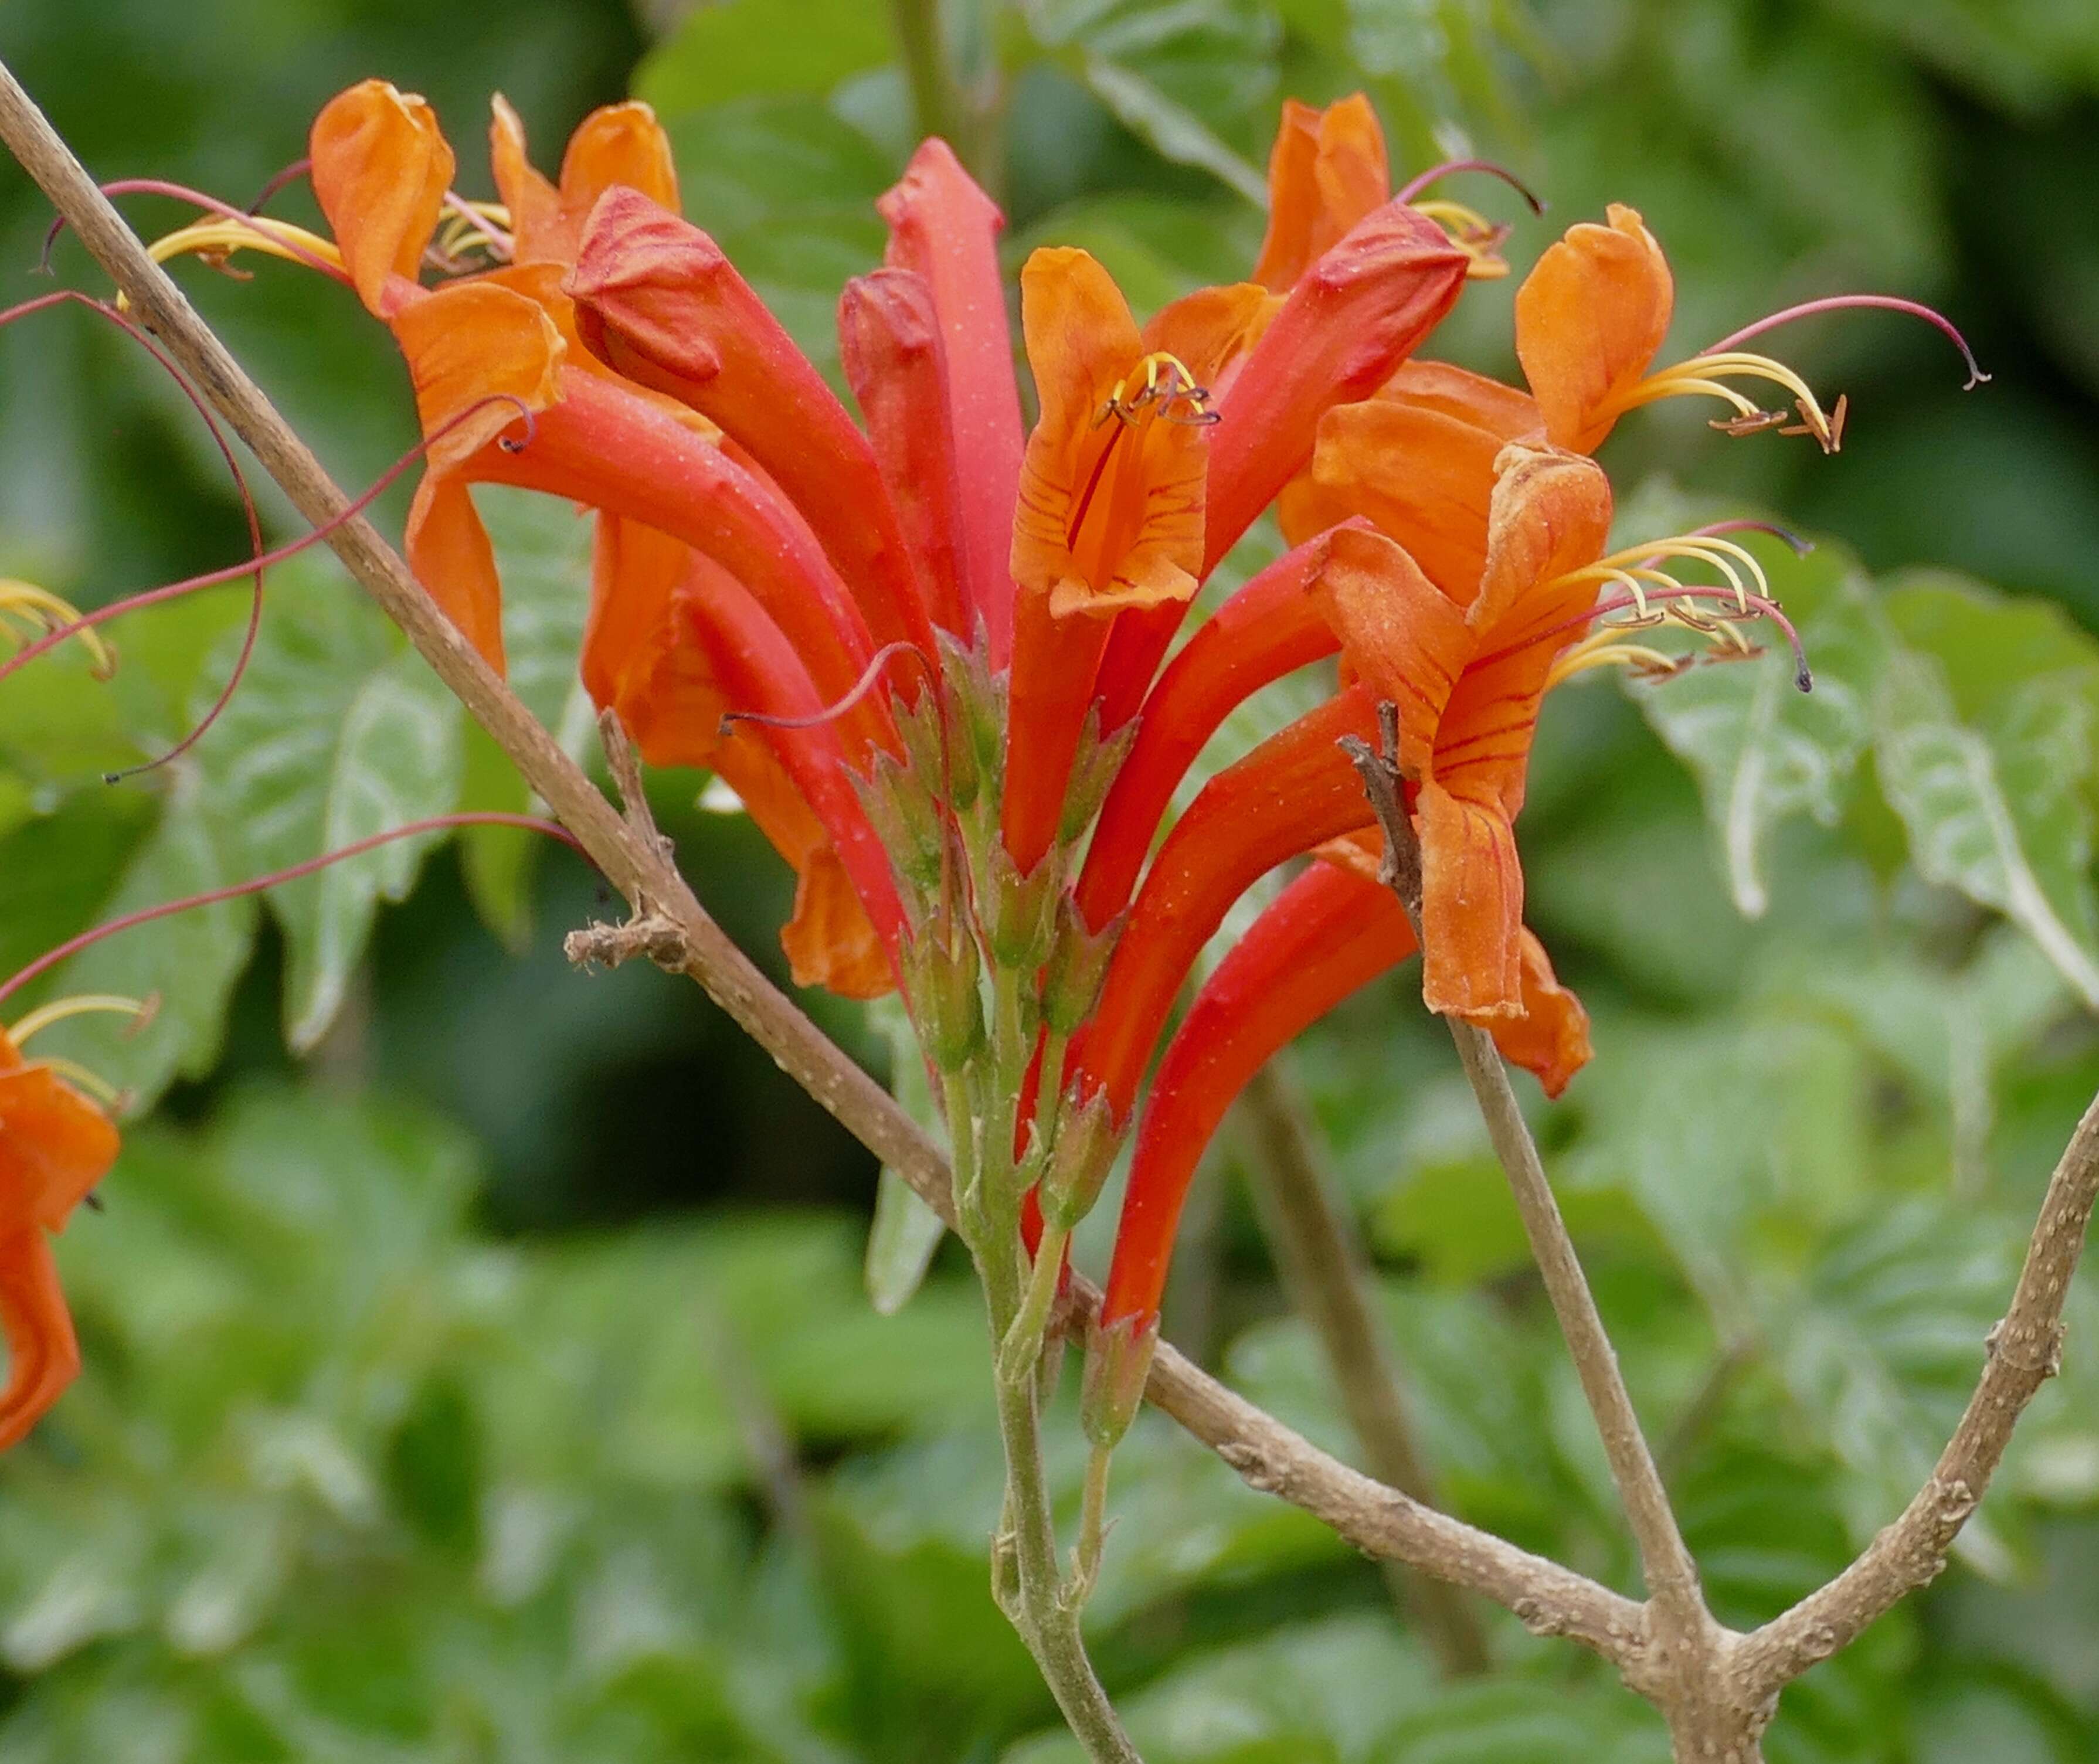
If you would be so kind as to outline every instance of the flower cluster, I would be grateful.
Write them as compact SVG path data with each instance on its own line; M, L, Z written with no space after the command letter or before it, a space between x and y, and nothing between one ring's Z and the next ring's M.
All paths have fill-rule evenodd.
M653 763L708 767L731 785L799 878L785 945L796 980L862 998L900 988L948 1111L965 1235L1016 1271L1007 1345L1034 1351L1067 1239L1133 1128L1133 1164L1089 1381L1088 1426L1104 1449L1125 1427L1143 1379L1182 1200L1222 1114L1261 1062L1341 1000L1416 952L1415 925L1376 874L1380 840L1341 737L1374 738L1382 704L1397 706L1406 798L1422 850L1423 989L1430 1008L1479 1023L1555 1095L1590 1057L1586 1018L1525 926L1514 833L1540 701L1560 680L1606 664L1666 675L1696 659L1635 639L1661 622L1693 631L1714 660L1753 651L1740 624L1776 612L1754 556L1718 528L1613 552L1610 485L1589 456L1624 413L1674 394L1718 399L1727 433L1777 429L1837 448L1844 418L1781 363L1727 344L1657 369L1673 304L1668 265L1638 214L1621 206L1551 244L1517 291L1515 341L1528 389L1413 357L1472 279L1506 273L1497 229L1468 208L1422 197L1442 167L1395 192L1368 101L1287 106L1270 164L1270 224L1247 281L1193 292L1139 323L1105 268L1080 249L1038 249L1020 269L1019 319L1037 414L1025 425L993 204L942 142L927 141L882 202L887 261L844 288L838 328L856 419L706 233L680 218L672 153L646 105L611 106L582 123L553 182L532 169L517 117L496 99L491 140L498 202L456 194L453 154L426 103L373 80L331 101L312 130L311 177L332 239L261 217L200 222L159 250L262 249L336 275L393 332L413 381L427 451L405 538L411 565L470 641L502 665L501 581L470 486L517 485L572 500L597 521L582 679ZM1211 777L1177 819L1169 810L1197 755L1238 704L1289 672L1331 667L1325 702ZM1290 548L1175 645L1198 591L1256 520L1274 508ZM1305 863L1169 1023L1205 946L1257 880ZM1785 407L1767 411L1743 386L1777 387Z

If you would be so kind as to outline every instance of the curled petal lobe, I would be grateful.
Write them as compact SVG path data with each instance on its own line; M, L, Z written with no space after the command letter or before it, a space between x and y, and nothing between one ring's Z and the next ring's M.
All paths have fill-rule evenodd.
M1007 565L1023 452L1023 424L996 240L1005 222L997 206L969 175L947 144L935 138L920 145L901 180L877 205L891 231L886 262L919 274L930 289L945 350L952 428L957 458L966 463L961 509L965 561L973 612L988 630L993 666L1003 666L1010 653L1013 594Z
M675 211L680 205L677 175L671 146L652 107L644 101L631 100L601 107L590 113L571 134L561 166L559 191L563 206L580 218L613 186L627 186L667 209Z
M387 288L391 277L413 282L425 249L433 236L455 169L455 158L429 105L419 95L403 94L385 81L373 79L349 88L323 107L310 133L313 187L360 297L372 313L385 317L394 301Z
M557 187L530 165L523 125L511 106L499 95L492 100L491 163L498 191L509 212L515 263L574 263L587 217L599 198L614 186L629 187L674 212L679 202L676 173L668 140L649 105L636 100L600 108L589 114L571 134Z
M1405 548L1432 582L1456 605L1468 605L1477 592L1485 562L1488 516L1495 481L1494 462L1505 444L1502 436L1434 408L1382 397L1329 410L1322 422L1309 484L1301 479L1286 491L1283 508L1286 534L1345 512L1365 515L1387 536Z
M794 983L802 986L821 986L842 996L867 1000L887 995L895 986L887 956L834 850L826 844L815 849L798 871L793 916L780 935Z
M505 667L499 574L491 543L464 482L460 477L427 472L417 487L404 529L404 560L444 613L486 662L500 673Z
M393 319L393 330L409 367L424 433L431 433L479 401L501 395L537 412L550 407L558 395L558 374L567 354L557 326L543 306L524 293L486 280L455 284L409 302ZM445 470L469 456L518 420L518 410L512 404L492 403L434 443L428 456L432 471Z
M1328 563L1310 586L1310 592L1367 690L1398 706L1402 766L1414 776L1427 770L1446 706L1472 654L1475 639L1463 613L1432 583L1405 549L1380 534L1343 528L1331 534Z
M1388 158L1381 129L1367 97L1358 92L1322 110L1287 99L1269 164L1270 221L1253 279L1277 293L1287 292L1313 262L1391 195Z
M0 1331L4 1331L9 1356L9 1379L0 1396L0 1452L20 1442L79 1373L81 1357L51 1249L41 1230L31 1228L0 1238Z
M1518 957L1521 971L1521 1008L1519 1014L1490 1014L1476 1018L1477 1025L1491 1032L1503 1057L1534 1074L1548 1098L1559 1098L1572 1078L1592 1057L1587 1015L1573 993L1559 983L1542 946L1526 926L1519 935ZM1384 847L1381 830L1371 827L1328 842L1319 849L1320 867L1344 872L1358 879L1357 911L1366 915L1371 911L1363 891L1373 886L1396 911L1397 900L1378 876Z
M1542 419L1535 400L1527 392L1493 378L1443 362L1412 360L1404 364L1376 396L1380 399L1446 416L1497 435L1509 442L1538 438L1542 433Z
M1019 594L1045 595L1054 618L1187 600L1194 593L1202 559L1208 425L1185 418L1172 394L1137 403L1148 361L1137 325L1107 271L1084 251L1048 248L1033 253L1022 275L1023 327L1042 411L1026 451L1010 557L1011 577Z
M500 93L492 95L490 142L491 171L499 199L508 210L515 249L513 262L535 262L538 247L557 227L561 205L561 191L531 165L523 121Z
M1512 445L1499 455L1490 517L1486 561L1477 596L1468 617L1486 646L1503 644L1568 616L1565 597L1571 596L1574 612L1595 597L1594 584L1558 586L1561 578L1595 562L1606 548L1613 511L1608 478L1591 460L1556 449Z
M1516 350L1552 443L1578 451L1591 452L1608 435L1620 407L1616 403L1644 376L1666 338L1673 310L1673 279L1661 249L1635 210L1612 204L1606 226L1580 222L1542 254L1518 291L1515 307Z
M1186 367L1213 400L1221 398L1239 365L1258 342L1282 304L1275 297L1254 283L1200 288L1161 308L1143 328L1142 346L1145 353L1166 351Z
M1414 807L1423 855L1424 998L1430 1010L1474 1019L1512 1016L1521 1010L1523 972L1520 944L1524 881L1511 822L1498 801L1454 794L1433 779L1423 781Z

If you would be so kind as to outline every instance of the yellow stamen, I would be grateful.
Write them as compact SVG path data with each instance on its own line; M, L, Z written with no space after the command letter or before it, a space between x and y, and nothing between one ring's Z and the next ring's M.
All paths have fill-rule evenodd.
M157 1009L157 997L142 1001L119 995L88 994L55 1001L26 1014L6 1032L18 1049L45 1028L71 1018L91 1014L113 1014L130 1016L142 1025Z
M0 578L0 614L15 614L35 631L54 631L77 622L81 616L78 609L60 597L34 584L13 578ZM113 673L116 663L114 651L92 627L85 627L74 633L90 658L91 670L97 679L106 680ZM4 622L0 622L0 631L7 629Z
M45 1069L92 1097L112 1113L119 1111L125 1105L125 1093L95 1071L74 1061L55 1056L42 1058L27 1064L26 1069Z
M1675 396L1699 395L1718 398L1735 408L1736 417L1719 425L1731 433L1752 433L1789 420L1786 413L1767 411L1725 381L1747 378L1776 385L1792 395L1801 424L1781 432L1811 434L1826 452L1835 452L1841 445L1843 403L1840 398L1835 418L1823 410L1810 386L1793 371L1771 358L1753 353L1729 350L1696 357L1658 371L1635 383L1599 407L1598 417L1614 416L1640 406Z
M1208 409L1208 392L1177 357L1168 352L1159 351L1146 354L1132 371L1116 384L1095 419L1096 426L1112 418L1130 424L1148 405L1157 404L1159 416L1168 420L1198 423L1215 422L1217 415ZM1187 416L1173 417L1171 407L1177 402L1185 402L1190 408ZM1142 384L1133 390L1132 386L1141 376Z
M316 258L338 270L344 268L341 253L334 243L290 223L259 216L240 220L221 217L187 226L163 236L149 246L149 254L157 263L187 253L220 260L235 250L252 250L309 266Z
M1555 662L1547 675L1546 690L1550 690L1577 675L1604 666L1624 666L1646 677L1669 676L1682 671L1688 659L1625 640L1622 627L1599 631L1564 652Z

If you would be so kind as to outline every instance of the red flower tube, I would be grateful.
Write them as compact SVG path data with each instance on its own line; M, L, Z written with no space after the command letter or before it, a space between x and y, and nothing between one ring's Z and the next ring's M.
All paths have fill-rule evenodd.
M897 514L934 622L969 644L975 636L961 555L963 478L951 425L948 364L930 288L923 279L909 270L884 269L848 281L840 299L838 327L843 367L860 405L878 465Z
M1271 1057L1346 998L1416 952L1412 927L1391 890L1375 878L1382 838L1373 829L1357 840L1330 847L1270 905L1205 983L1177 1027L1155 1076L1143 1113L1100 1316L1104 1330L1130 1318L1140 1335L1159 1313L1182 1204L1198 1166L1220 1123L1252 1077ZM1490 1022L1505 1056L1534 1071L1549 1096L1557 1096L1590 1055L1586 1014L1573 995L1558 985L1540 946L1525 933L1525 1015Z
M1251 694L1292 671L1336 651L1339 643L1308 588L1327 563L1329 543L1323 535L1300 546L1255 577L1199 627L1147 696L1137 737L1102 806L1075 897L1089 926L1097 931L1125 906L1175 790L1202 749L1233 709Z
M1023 430L996 240L1005 222L998 208L971 178L946 143L935 138L920 145L900 182L882 198L878 209L891 229L887 262L921 275L929 290L944 346L951 427L956 457L964 463L960 507L963 560L970 604L986 628L992 667L1003 668L1010 653L1013 593L1008 555L1021 469Z
M932 635L897 518L867 438L768 308L708 235L631 188L613 187L593 208L564 290L576 301L578 334L587 348L622 375L704 414L742 445L807 521L856 598L876 644L908 641L931 658Z
M1336 743L1344 735L1375 739L1375 700L1366 688L1351 688L1269 739L1210 781L1174 826L1154 862L1111 959L1096 1015L1078 1044L1066 1085L1087 1096L1104 1090L1114 1119L1125 1120L1171 1005L1199 951L1248 886L1276 865L1362 825L1366 811L1360 777Z

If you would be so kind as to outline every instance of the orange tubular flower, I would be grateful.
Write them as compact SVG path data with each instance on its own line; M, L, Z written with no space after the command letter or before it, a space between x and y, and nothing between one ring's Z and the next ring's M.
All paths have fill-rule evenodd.
M1418 787L1412 807L1424 851L1424 998L1432 1010L1483 1018L1522 1010L1521 878L1512 825L1522 802L1529 747L1538 707L1561 653L1578 640L1598 597L1595 566L1605 551L1612 511L1608 482L1595 464L1572 453L1513 444L1502 453L1489 519L1485 561L1476 592L1463 607L1434 586L1402 549L1380 534L1336 534L1336 562L1313 588L1341 639L1345 657L1376 695L1400 706L1402 766Z
M63 1231L75 1209L109 1170L120 1148L117 1131L99 1107L58 1076L49 1063L26 1062L13 1036L0 1028L0 1315L11 1356L8 1383L0 1398L0 1450L12 1446L26 1436L77 1375L80 1363L77 1344L47 1234ZM24 1040L33 1029L28 1020L15 1027Z

